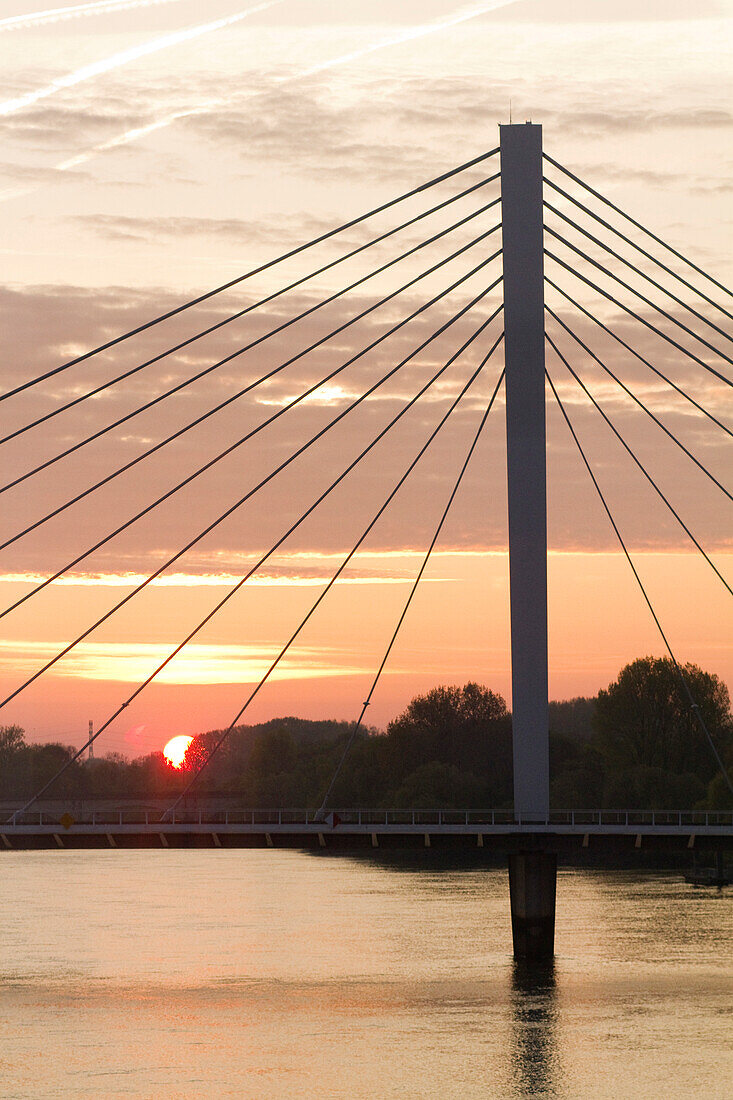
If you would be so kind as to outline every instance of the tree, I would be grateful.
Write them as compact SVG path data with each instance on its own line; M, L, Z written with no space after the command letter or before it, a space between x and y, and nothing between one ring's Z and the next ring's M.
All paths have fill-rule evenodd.
M281 727L258 734L254 742L250 758L246 783L252 804L260 806L290 806L299 801L300 785L299 778L296 773L296 747L293 737L287 728Z
M122 793L127 794L130 769L128 759L122 754L118 752L111 752L102 757L98 757L85 762L83 774L83 792L85 797L96 797L115 798Z
M78 797L83 789L83 770L80 762L70 763L75 752L74 746L66 746L59 743L30 744L17 753L13 797L29 798L54 777L61 768L66 768L65 772L54 784L48 796L52 798Z
M669 658L642 657L624 667L615 681L598 694L595 720L598 746L608 765L619 772L629 769L656 769L679 776L697 776L706 786L719 770L707 739L693 710L674 664ZM721 757L726 761L733 746L733 726L728 689L720 679L693 664L687 664L681 668L693 698Z
M601 806L604 783L604 760L596 747L582 736L569 735L556 732L551 724L549 740L550 780L550 804L553 809L582 808ZM552 709L550 713L552 724Z
M733 796L721 772L712 780L708 787L706 802L706 808L710 810L733 810Z
M20 778L28 751L22 728L16 725L0 726L0 796L9 797L15 797Z
M592 736L596 702L595 698L587 697L575 697L567 700L549 702L549 725L551 733L555 733L572 739L577 742L589 742Z
M671 811L695 808L703 804L706 794L705 785L699 777L690 773L676 773L653 767L638 767L638 768L612 772L606 778L602 800L606 807L643 810Z
M461 771L453 765L449 765L434 760L423 765L408 775L402 785L396 790L391 801L396 808L424 809L447 808L477 808L483 806L486 795L486 780L469 773Z
M481 685L470 681L462 687L438 687L412 700L403 714L389 724L387 735L388 774L395 789L403 788L408 775L433 760L473 777L479 777L484 784L483 801L499 805L511 798L512 770L511 721L503 698Z
M294 769L296 756L296 748L294 740L289 730L285 726L261 733L256 737L252 750L249 763L252 772L263 776L286 772Z
M24 731L20 726L16 725L0 726L0 766L5 766L13 755L26 747Z

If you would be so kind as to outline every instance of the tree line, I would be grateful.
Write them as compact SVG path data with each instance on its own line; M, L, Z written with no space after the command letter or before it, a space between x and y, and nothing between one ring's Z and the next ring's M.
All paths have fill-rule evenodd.
M181 769L171 768L160 752L131 760L114 753L70 766L48 795L57 798L171 798L181 791L201 763L209 761L189 798L227 796L250 808L318 807L348 743L353 741L330 798L331 806L414 808L510 808L512 804L511 715L502 696L475 682L460 687L440 686L415 698L383 731L372 728L355 731L353 723L285 718L234 728L212 756L222 731L214 730L194 737ZM733 809L733 798L671 660L644 656L625 667L614 682L593 697L550 703L551 804L553 808ZM30 798L75 751L60 744L28 744L18 726L0 728L0 798ZM682 670L713 742L729 773L733 770L733 721L728 690L719 678L689 663Z

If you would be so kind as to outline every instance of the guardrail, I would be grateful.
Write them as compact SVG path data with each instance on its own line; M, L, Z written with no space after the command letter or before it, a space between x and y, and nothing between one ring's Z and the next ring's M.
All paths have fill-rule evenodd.
M335 825L370 826L511 826L537 825L543 827L562 826L574 828L587 826L720 827L733 827L733 811L561 810L553 811L544 819L519 815L510 810L462 810L450 809L396 810L340 809L328 813L326 821L329 825L335 820ZM78 815L45 811L30 811L9 819L0 829L5 830L14 826L59 826L67 829L74 825L85 826L175 825L222 826L323 826L325 817L317 811L290 809L264 810L229 809L216 811L181 809L162 814L158 811L121 809L84 811Z

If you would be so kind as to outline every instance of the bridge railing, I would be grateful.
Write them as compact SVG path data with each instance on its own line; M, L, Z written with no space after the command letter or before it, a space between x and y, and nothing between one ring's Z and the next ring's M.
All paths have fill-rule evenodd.
M688 828L722 826L733 827L733 811L682 811L606 810L552 810L545 820L525 819L509 810L417 809L343 809L335 811L335 820L329 814L325 819L318 811L301 809L180 809L164 814L159 810L122 808L91 810L71 813L43 810L17 814L14 825L24 826L69 828L73 825L99 827L175 825L180 826L285 826L330 827L333 820L338 825L369 827L432 827L455 826L465 828L532 825L569 827L580 830L586 827L640 826ZM0 833L12 824L0 825Z

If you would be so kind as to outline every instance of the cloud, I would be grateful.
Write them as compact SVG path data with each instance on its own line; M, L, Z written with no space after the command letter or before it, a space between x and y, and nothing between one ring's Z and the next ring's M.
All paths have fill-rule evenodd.
M289 173L302 172L315 178L331 178L335 171L343 178L377 178L381 181L415 179L435 174L429 147L414 141L408 146L385 138L389 113L387 106L375 104L370 109L368 126L361 102L346 104L333 99L320 81L310 78L295 86L279 85L276 80L250 103L246 97L231 99L226 107L191 114L185 121L186 128L197 136L237 154L248 170L259 164L284 165Z
M688 190L693 194L726 195L733 193L733 181L726 179L716 178L708 176L691 176L689 180Z
M643 133L663 129L698 129L702 127L727 130L733 127L733 112L725 109L694 107L681 107L670 110L651 106L647 108L631 109L616 109L609 111L577 109L543 112L543 122L547 125L554 124L559 131L575 127L591 135Z
M567 89L546 78L535 77L531 83L522 78L482 83L469 76L449 80L442 78L428 85L414 77L402 77L379 95L376 87L370 88L378 109L397 117L401 126L410 125L423 127L434 132L437 127L474 129L477 123L485 122L487 128L504 115L509 98L521 99L523 117L540 120L546 131L582 133L585 138L606 135L644 133L657 130L696 129L728 130L733 126L733 115L719 87L704 89L706 105L694 104L694 94L670 107L669 97L662 92L646 95L643 104L628 101L628 90L611 79L592 83L579 76L574 80L572 106L568 102ZM626 173L626 164L614 168L619 173ZM653 175L647 182L658 182ZM690 169L686 164L680 173Z
M164 85L151 76L131 88L106 85L102 98L83 95L69 105L69 117L65 120L63 107L44 118L41 108L0 120L6 138L35 143L40 140L77 149L54 166L57 174L81 168L100 153L120 149L177 123L197 140L212 142L242 162L248 175L267 165L286 165L289 173L323 180L338 175L355 181L375 176L382 180L418 179L435 168L435 137L443 130L453 143L474 150L477 131L488 133L505 113L509 99L520 100L524 114L542 118L547 130L580 134L589 139L680 130L728 131L733 123L733 115L717 86L691 88L679 106L670 107L669 93L663 88L639 101L638 90L611 78L600 83L575 76L572 107L568 107L567 88L546 77L479 80L468 74L428 81L408 75L394 76L386 83L368 75L350 75L350 96L335 98L327 75L334 59L296 73L273 68L258 72L257 91L247 86L237 94L211 74L197 78L195 98L190 85L173 78ZM630 163L614 165L606 159L604 179L615 178L689 189L692 182L687 169L658 171ZM384 137L395 132L410 133L410 142L398 142ZM3 198L20 194L15 189Z
M142 58L191 40L202 35L223 29L236 23L250 15L283 2L283 0L266 0L268 1L224 18L175 31L121 51L57 78L49 84L0 103L0 116L6 116L33 105L60 92L84 83Z
M45 104L27 112L0 118L0 130L7 141L16 140L46 147L66 146L69 141L80 139L98 141L106 134L139 123L141 117L130 110L129 104L111 99L106 104L96 104L91 110L80 102L76 105L57 105Z
M212 457L384 331L386 325L417 306L426 291L417 287L410 297L374 315L184 436L4 554L3 571L46 574ZM330 384L339 388L291 411L162 507L155 522L143 522L84 565L99 573L147 572L301 445L349 400L393 366L469 297L468 288L392 338ZM2 498L8 531L17 530L224 398L373 302L378 290L366 286L197 383ZM216 532L215 543L226 556L239 544L251 551L264 549L368 442L473 329L478 320L467 318L438 340L388 384ZM107 288L101 291L52 287L25 291L0 290L0 321L14 349L5 382L33 374L146 318L178 301L174 294ZM304 288L151 368L3 449L7 480L212 362L319 300ZM321 544L328 550L344 546L377 508L476 359L469 352L428 400L422 400L348 480L293 539L294 549ZM576 367L706 546L726 546L716 491L587 357L562 337ZM554 307L596 352L724 482L729 478L728 438L589 321L563 303ZM461 406L411 479L404 507L379 525L378 543L403 547L427 536L438 498L449 491L452 474L502 361L499 357L473 395ZM111 352L13 400L18 425L186 334L227 315L232 301L225 297ZM501 409L495 410L481 444L483 455L464 485L463 527L449 536L458 545L499 547L504 541L504 465ZM720 416L727 417L725 388L633 321L604 306L600 315L628 342ZM578 544L573 495L586 478L559 422L550 435L550 460L556 496L551 531L554 546ZM605 475L624 487L639 477L583 397L567 383L563 389ZM638 499L640 511L631 517L631 534L642 546L681 546L674 524L655 512L639 485L621 496L621 506ZM584 545L608 548L611 537L600 514L587 523ZM186 557L185 571L202 562L203 546ZM242 289L235 295L238 308L252 299ZM478 503L484 491L494 495L490 509ZM44 343L38 344L39 317L43 317ZM548 358L554 378L565 372Z
M79 84L142 57L236 22L251 14L274 7L284 0L270 0L246 11L214 22L182 30L118 53L60 78L45 87L28 92L0 104L0 116L11 114L60 91ZM275 84L302 82L377 52L450 29L516 2L516 0L492 0L488 3L462 10L446 18L414 26L332 58L313 64L297 72L276 77ZM182 120L207 114L224 105L230 99L228 94L224 100L197 104L171 111L145 123L128 129L112 138L82 152L55 166L59 172L77 167L103 152L121 147ZM251 92L249 98L262 99L262 93Z
M592 161L584 160L571 163L572 171L582 179L595 181L597 185L602 187L604 181L625 184L632 182L640 183L646 187L659 189L671 186L685 187L692 192L695 188L695 181L699 181L700 187L709 182L713 186L718 182L715 177L691 175L683 166L674 171L664 171L641 167L616 161L598 160ZM561 177L555 176L556 181L562 186Z
M272 568L255 573L247 582L249 588L285 588L322 587L329 579L334 569L315 571L302 566L297 572L283 568ZM145 580L146 575L128 572L112 573L85 573L71 572L54 583L60 587L105 589L103 588L135 588ZM157 588L230 588L240 580L240 575L224 573L172 573L162 575L151 583ZM413 577L374 571L350 569L348 574L339 579L339 584L352 585L388 585L412 583ZM33 587L45 580L43 575L28 573L0 573L0 584L22 585ZM300 555L303 560L313 561L312 555ZM327 560L338 559L339 555L331 555ZM437 578L430 578L427 583L434 583Z
M178 216L145 217L108 214L87 214L74 216L72 220L78 226L108 240L125 241L148 240L152 237L162 240L181 238L189 239L193 235L205 237L223 237L232 243L265 245L269 247L281 247L283 239L290 239L300 234L304 240L314 238L334 228L335 219L313 217L308 211L271 223L251 219Z
M251 684L259 681L279 652L279 648L268 643L247 645L195 644L191 642L155 679L160 685ZM55 675L68 679L97 680L122 683L140 683L170 654L175 644L133 643L82 643L65 658ZM366 674L371 670L339 662L340 650L293 646L271 675L270 680L299 680L329 677L346 677ZM56 642L21 642L0 640L0 653L7 671L17 675L28 674L57 653L64 643Z
M668 89L662 86L654 93L646 92L639 103L639 92L609 75L603 81L589 80L581 71L574 76L571 97L566 84L538 74L531 79L515 75L510 79L491 78L480 81L468 73L451 79L439 75L429 82L412 75L395 76L386 86L370 79L359 83L360 103L368 103L370 115L382 129L391 124L404 132L430 135L431 143L444 131L455 142L480 132L491 133L499 120L505 118L510 98L521 104L522 117L542 122L549 150L552 135L576 134L584 141L656 132L693 131L728 131L733 125L733 115L720 84L708 79L686 90L685 96L672 101ZM676 170L659 171L625 158L615 162L603 161L607 176L647 183L652 186L667 185L671 179L682 185L689 179L690 163L684 163ZM367 129L350 120L347 129L350 136ZM594 160L592 167L594 173L600 163Z

